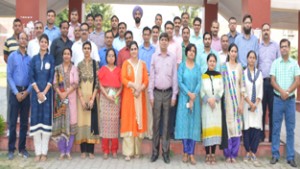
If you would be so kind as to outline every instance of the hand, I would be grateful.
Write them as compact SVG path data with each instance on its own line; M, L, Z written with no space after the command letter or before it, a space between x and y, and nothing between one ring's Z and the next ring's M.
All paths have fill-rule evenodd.
M107 99L113 102L115 101L115 100L114 96L107 96Z
M287 92L286 91L282 91L281 93L280 91L280 95L282 100L286 100L289 96Z
M215 99L213 98L209 98L207 101L208 103L212 110L213 109L215 108Z
M250 111L252 112L256 112L255 111L257 107L256 104L254 104L252 103Z
M86 104L82 97L80 99L81 106L82 104L82 109L85 110L87 109Z
M27 97L29 93L26 91L24 91L22 92L23 96L23 100Z
M92 99L91 98L89 102L88 103L88 107L89 105L90 109L92 109L94 104L94 100Z
M243 104L239 104L238 107L238 113L242 115L243 113Z
M190 100L195 100L196 96L196 94L192 93L189 92L188 96L190 97Z
M60 92L59 95L61 100L65 100L67 97L67 92Z
M171 101L171 105L173 108L176 104L176 99L172 99Z
M194 103L191 99L189 102L189 106L191 107L189 107L192 112L193 110Z
M134 95L136 98L139 97L139 96L141 92L137 90L135 90L134 93Z
M152 100L154 99L150 100L151 107L153 108L154 104L154 100Z
M44 101L45 97L44 93L41 92L37 94L38 98L40 101Z
M21 94L20 92L16 94L16 99L17 97L18 102L20 102L24 99L21 98L23 97L22 92Z

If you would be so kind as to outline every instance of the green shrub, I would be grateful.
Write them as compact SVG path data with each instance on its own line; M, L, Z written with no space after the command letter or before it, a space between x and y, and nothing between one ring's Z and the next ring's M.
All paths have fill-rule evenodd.
M2 136L4 134L5 130L5 124L6 124L4 119L2 115L0 115L0 136Z

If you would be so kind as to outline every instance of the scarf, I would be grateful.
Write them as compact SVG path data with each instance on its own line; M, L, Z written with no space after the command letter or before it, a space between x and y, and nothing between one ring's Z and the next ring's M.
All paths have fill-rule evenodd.
M259 74L259 71L256 71L255 73L255 67L254 70L254 79L252 79L252 76L249 68L247 68L247 73L248 79L253 85L252 87L252 91L251 102L254 103L256 102L256 87L255 83L258 78Z

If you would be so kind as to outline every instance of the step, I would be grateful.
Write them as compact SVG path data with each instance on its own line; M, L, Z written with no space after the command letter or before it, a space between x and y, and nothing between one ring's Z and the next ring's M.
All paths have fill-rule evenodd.
M270 156L271 154L271 143L263 142L261 142L258 149L257 156L263 157L264 156ZM183 149L182 142L178 140L171 140L170 149L172 153L177 154L181 154L183 153ZM142 145L142 153L150 155L152 152L152 141L147 139L144 139ZM8 137L6 136L1 136L0 139L0 150L6 150L7 152L8 146ZM195 149L195 154L197 155L204 156L205 154L205 147L201 144L203 143L197 143ZM33 151L34 149L33 138L31 137L27 137L27 142L26 144L27 150ZM49 144L49 151L55 152L59 152L57 146L55 142L51 140ZM244 156L246 153L242 142L239 151L239 156ZM95 147L95 153L101 153L102 155L101 145L102 144L96 144ZM280 154L285 154L285 147L284 143L280 143ZM72 152L80 152L80 145L74 145L72 149ZM120 138L119 144L119 148L118 150L120 154L122 150L122 142ZM218 149L217 147L216 154L219 155L223 155L223 151Z

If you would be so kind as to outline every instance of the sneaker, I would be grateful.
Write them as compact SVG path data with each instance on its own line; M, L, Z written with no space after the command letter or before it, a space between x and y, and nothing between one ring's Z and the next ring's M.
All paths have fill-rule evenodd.
M8 155L8 160L13 160L14 158L14 152L9 152Z
M255 167L261 167L261 164L257 159L255 155L254 154L251 158L251 160L253 163Z
M30 155L27 150L22 150L24 151L19 152L19 156L23 157L23 158L27 159Z
M251 154L247 153L243 160L245 162L249 162L251 159L250 155Z

